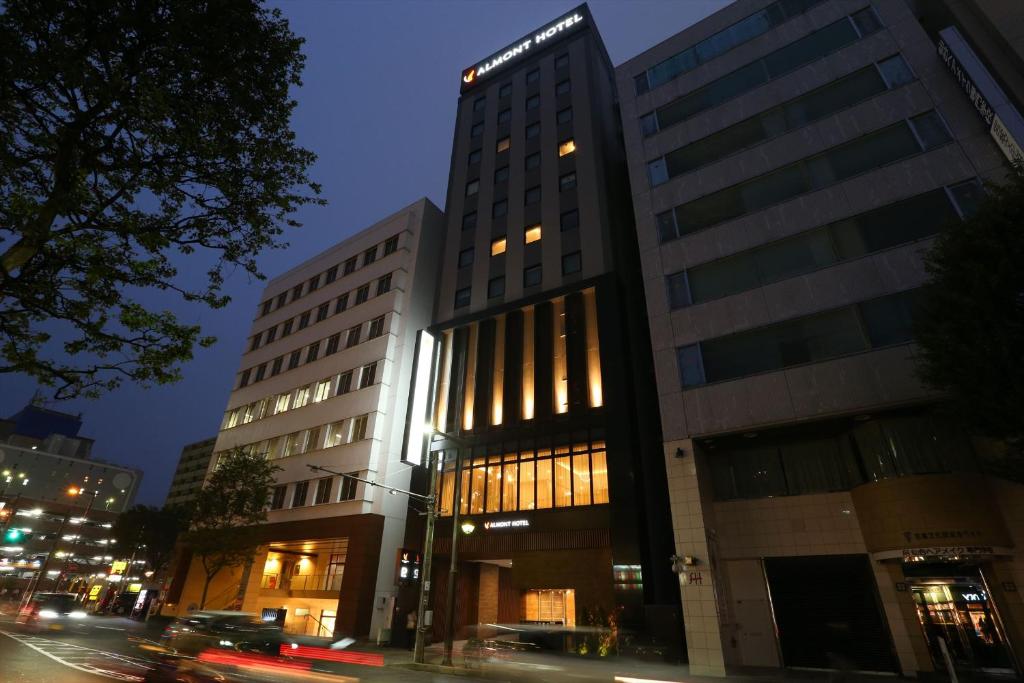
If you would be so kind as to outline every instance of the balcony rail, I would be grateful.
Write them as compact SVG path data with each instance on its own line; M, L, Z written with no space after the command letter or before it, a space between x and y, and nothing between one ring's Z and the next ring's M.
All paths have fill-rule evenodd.
M262 576L260 587L264 589L276 590L281 589L311 591L340 591L343 573L329 574L297 575L288 579L278 574L266 574Z

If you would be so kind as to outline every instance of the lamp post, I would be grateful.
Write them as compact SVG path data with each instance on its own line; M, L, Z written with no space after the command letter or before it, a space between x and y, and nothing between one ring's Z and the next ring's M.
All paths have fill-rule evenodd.
M98 494L98 490L88 491L83 488L73 486L68 489L68 494L74 496L88 495L90 498L83 515L81 524L83 529L87 521L88 516ZM58 592L61 585L66 576L70 561L74 557L78 550L81 540L82 533L80 529L78 534L76 534L71 553L66 558L59 576L54 590Z

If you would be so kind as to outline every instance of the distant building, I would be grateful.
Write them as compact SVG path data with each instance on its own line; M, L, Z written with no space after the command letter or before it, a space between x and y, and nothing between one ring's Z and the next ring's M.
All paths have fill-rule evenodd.
M202 487L216 443L216 436L184 446L165 501L165 506L182 505L187 503L194 499L195 495Z
M78 436L82 423L81 415L62 412L46 408L37 399L32 402L13 415L5 419L0 419L0 442L28 448L38 448L48 452L61 454L69 457L86 458L90 457L93 440Z

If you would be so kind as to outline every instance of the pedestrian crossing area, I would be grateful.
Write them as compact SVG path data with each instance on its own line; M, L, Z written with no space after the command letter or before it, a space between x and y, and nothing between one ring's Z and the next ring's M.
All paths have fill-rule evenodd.
M149 661L137 657L91 648L33 635L11 632L0 630L0 635L8 637L69 668L107 678L123 681L144 681L146 672L152 668Z

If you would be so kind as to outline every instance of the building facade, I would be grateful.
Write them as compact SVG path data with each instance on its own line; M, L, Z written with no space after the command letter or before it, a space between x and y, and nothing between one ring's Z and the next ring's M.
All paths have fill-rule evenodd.
M217 438L213 437L184 446L165 501L165 506L174 506L185 505L194 499L195 495L202 487L214 450Z
M278 619L289 632L325 636L375 637L389 617L388 598L396 593L394 567L405 526L405 502L363 482L367 481L407 487L410 468L399 461L415 332L429 323L437 274L442 216L440 210L423 198L269 282L259 305L210 464L211 471L220 455L236 447L262 453L281 467L269 504L268 521L260 530L264 542L247 571L222 572L211 585L205 607L219 610L231 605ZM198 559L193 559L185 579L176 581L169 594L170 610L181 614L198 606L203 582ZM309 470L309 465L327 467L340 475Z
M938 25L927 29L911 4L894 0L739 0L618 67L617 76L657 379L689 662L692 672L723 675L728 667L838 667L917 674L944 669L941 640L959 668L1014 670L1013 650L1024 645L1020 545L1024 538L1024 487L982 475L977 464L980 445L949 426L934 411L940 399L916 380L911 320L917 290L927 279L922 258L938 231L970 214L985 182L1005 175L1009 159L971 90L944 59ZM1018 3L1003 3L1017 29L1023 25Z
M589 10L581 5L463 71L446 205L447 219L432 336L438 340L436 398L427 420L440 433L429 447L443 455L438 485L441 513L434 546L433 638L443 638L453 533L468 519L477 531L459 538L454 627L459 639L477 624L504 623L607 624L614 620L655 633L666 644L678 643L678 599L669 569L671 550L656 404L650 381L651 365L628 195L622 142L617 119L613 69ZM420 550L423 537L419 518L411 518L407 545ZM399 609L402 615L414 609L417 584L410 584Z

